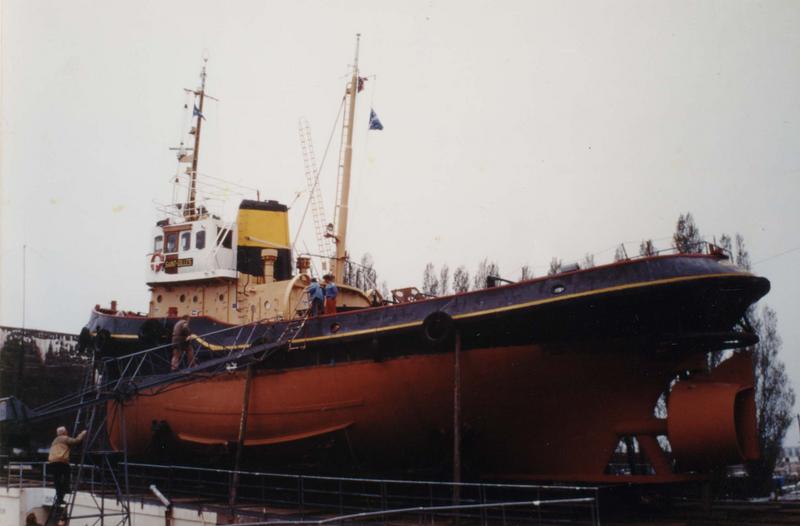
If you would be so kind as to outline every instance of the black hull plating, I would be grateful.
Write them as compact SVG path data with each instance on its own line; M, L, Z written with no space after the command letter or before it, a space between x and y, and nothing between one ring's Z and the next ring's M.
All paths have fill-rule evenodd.
M652 347L682 349L687 347L704 351L750 343L745 334L738 338L732 331L747 307L769 291L769 281L737 270L712 256L654 256L510 285L410 303L377 307L311 318L305 323L295 342L318 352L284 353L264 366L278 368L295 367L367 359L388 359L409 353L447 351L450 330L436 338L425 337L427 319L434 313L444 313L462 333L464 349L543 343L555 344L585 340L614 340L639 341ZM102 354L116 355L168 342L168 334L176 319L117 316L94 311L87 327L92 334L101 334L95 341ZM260 322L237 328L207 317L196 317L191 320L191 331L202 336L209 353L221 346L245 346L255 341L276 341L291 322Z

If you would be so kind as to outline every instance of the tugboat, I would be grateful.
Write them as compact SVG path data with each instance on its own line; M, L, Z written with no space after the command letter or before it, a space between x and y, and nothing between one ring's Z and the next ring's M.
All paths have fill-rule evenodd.
M126 444L130 455L145 455L165 433L184 450L223 452L238 442L265 457L284 445L303 451L327 440L341 440L362 468L377 471L427 469L453 452L454 434L460 459L473 477L587 482L664 483L696 479L719 467L757 457L753 374L748 353L739 352L709 372L706 357L709 351L744 348L757 340L744 319L746 309L769 291L769 282L734 266L725 252L710 244L701 254L664 254L634 258L586 269L577 268L541 278L440 297L426 297L412 287L394 291L392 299L340 282L336 313L310 316L306 290L314 273L310 255L293 259L286 206L273 200L242 199L234 222L227 222L198 202L198 168L206 80L205 65L194 97L193 147L177 151L188 181L186 199L165 209L165 216L151 230L152 248L145 261L151 297L147 314L95 307L81 339L103 356L117 356L168 343L174 323L188 314L198 361L293 334L288 345L245 371L233 366L227 374L187 379L164 390L140 391L125 402L125 431L109 417L109 434L114 448ZM326 234L335 242L335 255L319 264L340 281L347 271L347 207L356 101L360 86L357 52L344 97L342 173L336 222ZM654 416L658 400L666 400L667 418ZM626 445L629 463L621 469L616 460Z

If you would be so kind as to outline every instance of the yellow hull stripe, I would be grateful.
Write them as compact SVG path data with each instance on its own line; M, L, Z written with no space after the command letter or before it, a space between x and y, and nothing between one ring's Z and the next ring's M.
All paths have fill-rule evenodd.
M619 291L677 283L730 277L753 276L749 273L716 273L698 276L676 277L644 282L639 282L568 294L500 307L456 315L452 316L454 320L460 320L523 309L535 306ZM367 334L372 334L422 326L423 320L410 322L371 329L366 329L338 334L306 338L297 338L292 341L296 343L306 343L345 338ZM247 344L227 346L213 344L199 337L195 337L197 341L205 347L213 351L232 350L246 348ZM121 334L113 334L112 337L122 339L136 339L137 335Z

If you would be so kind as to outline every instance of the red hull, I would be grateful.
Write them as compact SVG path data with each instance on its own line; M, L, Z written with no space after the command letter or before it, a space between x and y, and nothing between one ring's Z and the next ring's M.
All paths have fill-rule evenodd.
M704 372L706 351L746 345L748 334L732 330L746 308L769 290L767 281L723 267L712 258L662 258L598 269L403 306L376 308L314 319L307 324L298 349L284 351L255 366L245 444L265 457L276 454L280 445L295 445L300 451L339 438L352 458L367 469L411 469L446 464L452 454L454 363L452 334L433 339L429 333L431 313L452 313L453 327L462 333L462 461L473 476L600 482L670 482L691 479L714 468L757 456L752 370L748 355L739 354L710 375ZM129 452L135 456L154 452L153 424L164 422L183 450L221 449L237 441L244 393L244 372L212 375L137 396L124 405ZM638 462L648 466L623 476L610 466L621 438L638 444ZM655 403L679 375L682 379L669 391L669 420L654 418ZM119 419L111 419L112 446L121 448ZM656 440L667 435L673 449L665 455ZM107 321L99 316L91 322L97 326ZM278 332L264 325L265 335ZM566 287L574 293L559 295Z
M695 367L696 363L666 359L640 349L540 346L521 346L467 351L462 355L463 423L471 443L464 455L480 476L595 481L622 480L604 472L619 439L616 429L625 423L650 419L658 396L677 371ZM281 371L260 371L252 384L246 445L273 445L326 434L346 433L355 457L368 464L414 466L443 448L452 429L453 377L453 354L417 355L385 362L364 362ZM165 420L177 436L189 443L220 444L237 441L245 376L238 373L189 384L152 397L142 396L126 406L125 415L130 453L144 453L151 441L151 422ZM643 477L656 483L685 477L658 472L656 477ZM114 446L122 445L114 432Z

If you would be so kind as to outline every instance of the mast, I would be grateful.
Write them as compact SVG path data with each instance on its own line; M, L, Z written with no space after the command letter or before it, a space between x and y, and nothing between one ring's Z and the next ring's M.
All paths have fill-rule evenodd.
M199 96L198 106L193 106L193 114L196 118L194 148L192 154L192 164L190 176L190 184L187 204L184 210L184 217L190 220L196 218L197 214L196 205L197 171L199 155L200 141L205 94L206 70L207 57L203 57L203 67L200 75L201 81L201 86L198 91L194 91L194 95Z
M349 97L348 104L348 114L346 122L346 139L344 157L342 181L340 200L337 204L338 209L336 241L336 248L335 279L343 283L344 271L347 258L346 243L350 181L352 161L352 144L356 96L358 89L358 62L360 33L357 33L355 55L351 80L345 95Z

